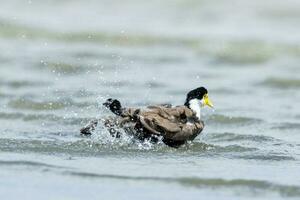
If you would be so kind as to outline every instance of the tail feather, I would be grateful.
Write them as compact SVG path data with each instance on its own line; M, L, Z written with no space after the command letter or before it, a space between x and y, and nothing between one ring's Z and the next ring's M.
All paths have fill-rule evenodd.
M122 107L120 101L116 100L118 99L114 99L108 98L110 99L107 99L105 103L102 104L115 114L119 116L122 114Z

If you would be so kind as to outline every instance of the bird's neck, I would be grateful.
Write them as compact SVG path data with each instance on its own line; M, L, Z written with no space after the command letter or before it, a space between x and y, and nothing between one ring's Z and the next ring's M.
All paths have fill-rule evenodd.
M187 106L196 113L196 117L200 120L201 116L201 105L202 105L200 100L196 99L193 99L189 101Z

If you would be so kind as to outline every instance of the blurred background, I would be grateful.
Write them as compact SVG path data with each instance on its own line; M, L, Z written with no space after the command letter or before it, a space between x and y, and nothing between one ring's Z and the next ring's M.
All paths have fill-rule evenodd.
M128 199L142 198L147 199L199 199L200 195L208 199L249 198L267 199L300 198L300 180L297 176L300 169L300 74L300 0L167 0L161 1L123 0L42 0L14 0L6 1L0 0L0 199L81 199L85 198ZM159 103L183 104L187 92L199 86L206 86L215 105L215 110L204 109L202 117L206 125L203 134L192 143L178 149L172 149L161 144L155 145L124 139L116 142L101 126L91 138L80 137L78 129L95 117L101 118L110 115L100 105L108 97L118 98L126 106L142 106Z

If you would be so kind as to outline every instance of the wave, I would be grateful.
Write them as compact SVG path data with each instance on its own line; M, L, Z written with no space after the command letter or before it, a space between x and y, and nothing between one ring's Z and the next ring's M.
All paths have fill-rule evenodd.
M65 170L64 174L84 178L107 179L125 180L134 181L144 181L161 182L169 184L170 183L176 183L186 187L209 188L215 189L222 188L238 189L243 188L253 190L259 190L269 192L274 192L287 197L300 197L300 186L278 184L269 182L267 181L259 180L237 179L229 180L218 178L208 178L186 177L175 178L171 177L158 177L136 176L117 175L107 174L101 174L84 172L66 171Z
M218 124L232 124L230 125L237 124L248 124L246 125L257 123L261 123L263 120L257 118L243 117L235 117L218 114L214 114L209 116L208 116L206 121L207 123Z
M177 149L169 147L162 142L154 143L150 141L139 141L128 135L122 135L121 138L112 138L108 132L104 132L92 135L92 137L84 137L79 135L79 133L60 133L55 132L53 133L46 133L47 137L43 136L43 140L31 139L8 139L4 138L0 139L0 151L9 152L38 152L44 154L63 154L84 156L115 155L115 154L127 156L137 156L137 152L141 153L142 156L144 153L153 154L162 153L166 155L172 154L174 156L192 156L217 157L221 157L231 159L239 159L263 161L284 161L297 160L284 152L278 152L260 149L257 145L253 147L235 144L231 145L224 145L208 144L203 142L195 141L188 143ZM26 138L33 133L26 133ZM74 139L74 134L78 135Z
M213 154L217 154L217 155L222 154L235 153L239 153L256 151L259 149L252 147L247 147L239 145L233 144L235 145L226 145L222 146L214 144L209 144L201 142L199 142L193 141L195 142L192 142L188 145L184 147L183 146L184 150L188 150L190 152L205 152L209 153L209 156L212 156ZM210 153L214 153L212 154Z
M2 81L4 80L0 81L0 86L6 86L10 87L14 89L24 88L39 87L44 86L48 86L50 83L39 81L32 81L24 80L20 81L16 80L12 81Z
M68 167L63 167L49 164L41 163L43 162L38 162L22 160L14 160L8 161L0 160L0 165L5 166L21 166L38 167L43 167L52 168L65 169Z
M62 100L45 101L41 101L39 102L24 98L17 98L19 99L14 99L9 101L8 105L12 108L18 109L35 110L58 110L63 109L67 107L73 106L80 107L87 107L91 105L90 103L86 102L76 102L69 98L61 99Z
M43 140L33 139L10 139L4 138L0 139L0 151L7 152L38 152L44 154L60 154L92 156L106 155L118 153L119 154L126 154L130 152L142 151L146 151L153 150L151 151L165 150L170 151L171 149L165 146L161 145L152 145L149 141L141 142L134 140L130 138L127 141L126 139L120 140L112 137L108 138L95 139L83 137L79 136L79 131L78 133L78 137L69 141L64 141L68 135L75 134L73 133L66 134L54 133L45 133L49 136L43 138ZM25 135L31 134L33 133L26 133Z
M235 158L239 158L248 160L252 160L269 161L292 161L297 160L294 157L277 153L262 153L262 152L260 153L248 155L245 155L235 156Z
M254 160L271 161L278 161L293 160L297 160L292 156L288 155L284 152L278 151L278 152L262 150L266 145L271 146L292 145L286 142L279 139L273 137L261 135L248 135L232 133L211 133L204 137L208 142L217 143L238 143L234 145L228 145L223 147L219 146L214 146L216 150L221 151L224 153L228 152L230 154L224 155L227 157L232 157L238 159ZM240 144L245 144L248 146L243 146ZM252 152L255 151L255 153Z
M299 130L300 128L300 123L280 123L277 125L275 125L270 128L274 129L285 130L291 130L289 129L295 130Z
M19 37L25 35L27 39L36 39L45 38L67 42L84 42L82 41L89 42L108 42L123 45L129 44L134 45L138 44L140 45L169 44L190 44L190 39L182 39L169 37L144 35L128 35L124 36L124 34L118 33L114 33L102 31L92 32L68 32L62 33L44 29L35 27L25 26L27 25L16 24L6 20L0 18L0 26L2 27L0 31L0 37L12 38Z
M293 88L299 88L300 86L300 79L295 79L277 78L268 78L260 83L260 85L264 86L268 86L269 87L282 89Z
M56 124L67 125L82 125L92 120L94 118L75 117L64 117L52 114L27 114L19 112L15 112L11 113L0 112L0 119L11 120L21 120L30 122L32 121L55 122Z
M246 147L239 145L231 145L223 146L208 144L201 142L192 142L177 149L169 147L161 142L155 144L149 141L140 141L128 136L122 136L122 138L114 138L109 135L109 133L100 135L92 135L92 137L81 137L78 132L78 137L72 140L74 141L65 141L69 135L74 135L74 133L70 133L66 134L62 133L47 133L47 138L43 137L43 140L31 139L8 139L4 138L0 139L0 150L7 152L36 152L48 154L49 153L62 153L80 155L96 156L99 154L107 154L116 153L121 154L139 151L140 152L149 152L147 153L156 152L178 154L192 154L201 152L209 156L218 155L223 155L240 154L246 152L250 152L257 151L257 148ZM27 133L24 135L29 135L33 133Z
M224 44L214 52L214 62L224 64L233 64L240 67L242 63L243 64L257 64L264 63L268 61L272 58L276 56L275 51L277 50L275 46L267 44L262 42L256 41L249 41L245 42L241 41L240 42L234 41L231 42L228 42ZM258 52L257 49L261 49Z
M248 39L239 41L235 40L227 40L209 37L207 38L176 36L171 37L163 35L141 34L128 33L126 34L107 31L73 32L64 32L64 33L31 26L27 26L3 19L0 19L0 37L5 38L18 38L25 35L27 39L47 39L64 42L71 42L75 43L79 42L92 43L101 43L124 46L151 46L155 45L170 46L178 46L178 45L190 48L196 52L201 57L207 55L211 57L213 62L220 63L229 63L240 67L243 64L257 64L264 63L279 55L287 55L285 54L299 56L300 48L298 45L273 43L261 41L262 40ZM167 57L162 57L156 60L148 59L151 62L177 62L182 60L175 57L165 58ZM260 48L260 52L256 50Z
M263 142L268 142L281 141L279 140L269 136L259 135L249 135L239 134L226 132L224 133L211 133L206 136L206 139L210 140L208 141L217 142L221 141L223 142L227 142L238 141L236 142L244 141Z
M52 61L48 60L50 61L43 61L42 66L44 67L41 69L47 69L51 72L53 73L57 73L61 75L78 75L84 72L86 72L95 68L87 64L86 65L78 63L78 61L76 62L59 61L55 62L56 61ZM39 63L35 65L37 66L36 67L40 69L41 68L41 64Z

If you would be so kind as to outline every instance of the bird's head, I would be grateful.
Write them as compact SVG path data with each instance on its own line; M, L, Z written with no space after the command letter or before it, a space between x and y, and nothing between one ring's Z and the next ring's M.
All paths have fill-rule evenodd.
M185 105L186 106L192 109L191 107L195 107L197 105L199 108L200 110L200 107L208 106L212 108L213 106L212 102L211 101L208 96L208 92L206 88L202 87L200 87L190 91L187 95Z
M121 111L122 107L120 101L117 101L119 100L108 98L110 99L105 100L107 101L102 104L109 109L114 113L117 115L120 115L122 111L122 109Z

